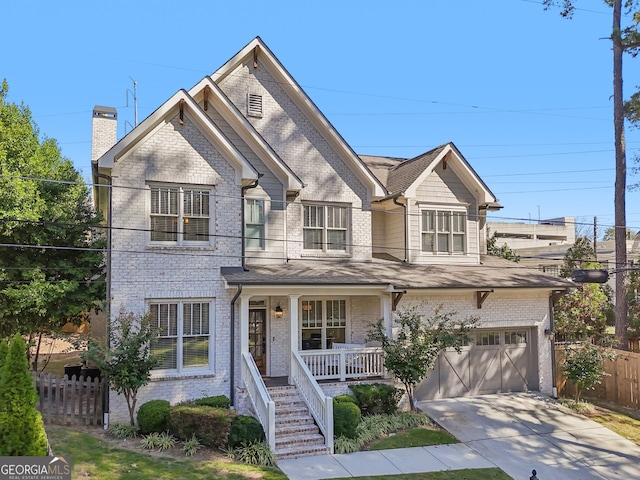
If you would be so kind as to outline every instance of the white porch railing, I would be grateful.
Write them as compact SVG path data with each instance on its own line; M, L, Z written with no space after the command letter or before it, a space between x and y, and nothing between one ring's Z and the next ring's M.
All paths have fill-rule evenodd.
M325 438L325 444L330 453L334 454L333 445L333 438L334 434L333 423L333 398L325 395L305 363L297 351L291 351L291 378L303 396L308 407L318 426Z
M271 449L274 453L276 448L275 433L275 402L271 399L253 358L250 353L242 353L242 374L249 397L255 410L256 414L264 429L267 442Z
M341 347L336 349L320 350L306 350L298 352L309 370L316 380L323 380L334 379L342 381L355 378L380 377L385 375L383 352L380 347L355 347L349 348Z

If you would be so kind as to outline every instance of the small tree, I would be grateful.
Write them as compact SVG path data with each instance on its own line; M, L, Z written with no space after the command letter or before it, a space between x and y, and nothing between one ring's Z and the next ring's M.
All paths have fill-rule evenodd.
M368 333L367 340L380 342L384 353L384 366L389 371L404 385L411 409L415 410L414 399L414 387L423 380L434 366L439 353L447 348L454 347L459 354L463 345L470 340L469 332L477 322L476 318L471 317L461 320L454 318L456 312L442 312L441 307L437 307L431 316L426 319L419 307L415 306L395 313L395 320L398 330L394 338L388 337L382 320L372 325Z
M575 383L576 387L575 402L579 402L582 391L593 388L596 384L600 384L603 378L606 374L604 363L606 359L615 359L616 355L613 349L594 345L590 343L586 343L580 346L572 346L565 349L565 359L562 363L562 368L568 379Z
M157 338L158 332L148 315L142 316L121 313L117 319L112 324L109 336L109 347L94 340L90 341L87 356L92 361L104 372L108 375L109 383L112 389L125 396L130 416L131 427L135 425L135 412L138 390L149 382L151 370L159 364L159 358L151 353L152 342Z
M497 241L498 241L497 232L494 232L487 240L487 254L490 255L506 259L517 263L520 261L520 256L505 243L504 242L502 246L498 246ZM489 233L489 230L486 231Z
M20 334L15 334L8 349L0 347L0 351L6 352L0 376L0 440L0 456L42 456L47 454L47 441L43 423L40 413L36 409L37 394L29 368L26 352L26 345Z

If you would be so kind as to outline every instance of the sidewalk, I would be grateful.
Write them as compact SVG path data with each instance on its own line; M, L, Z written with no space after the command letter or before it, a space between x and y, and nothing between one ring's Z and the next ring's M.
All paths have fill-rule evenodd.
M359 452L348 454L325 455L304 457L278 461L278 467L292 480L313 480L357 476L402 474L449 470L487 468L495 467L495 465L464 444L457 444Z

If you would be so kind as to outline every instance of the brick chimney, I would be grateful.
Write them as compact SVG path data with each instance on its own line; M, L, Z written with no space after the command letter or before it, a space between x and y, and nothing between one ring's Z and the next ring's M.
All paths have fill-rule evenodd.
M92 162L94 162L112 147L117 141L117 112L115 108L102 106L95 106L93 110L92 129Z

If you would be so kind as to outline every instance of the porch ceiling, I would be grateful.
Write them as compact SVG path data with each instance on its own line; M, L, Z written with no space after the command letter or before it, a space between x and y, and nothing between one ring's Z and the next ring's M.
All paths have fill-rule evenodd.
M563 289L575 287L574 283L568 280L551 276L542 272L491 256L481 256L481 265L419 265L375 259L371 262L362 262L319 260L291 260L285 264L257 265L249 265L247 270L237 267L222 267L221 272L228 285L245 285L300 286L304 285L327 286L387 286L397 290L430 289L503 289L524 288Z

